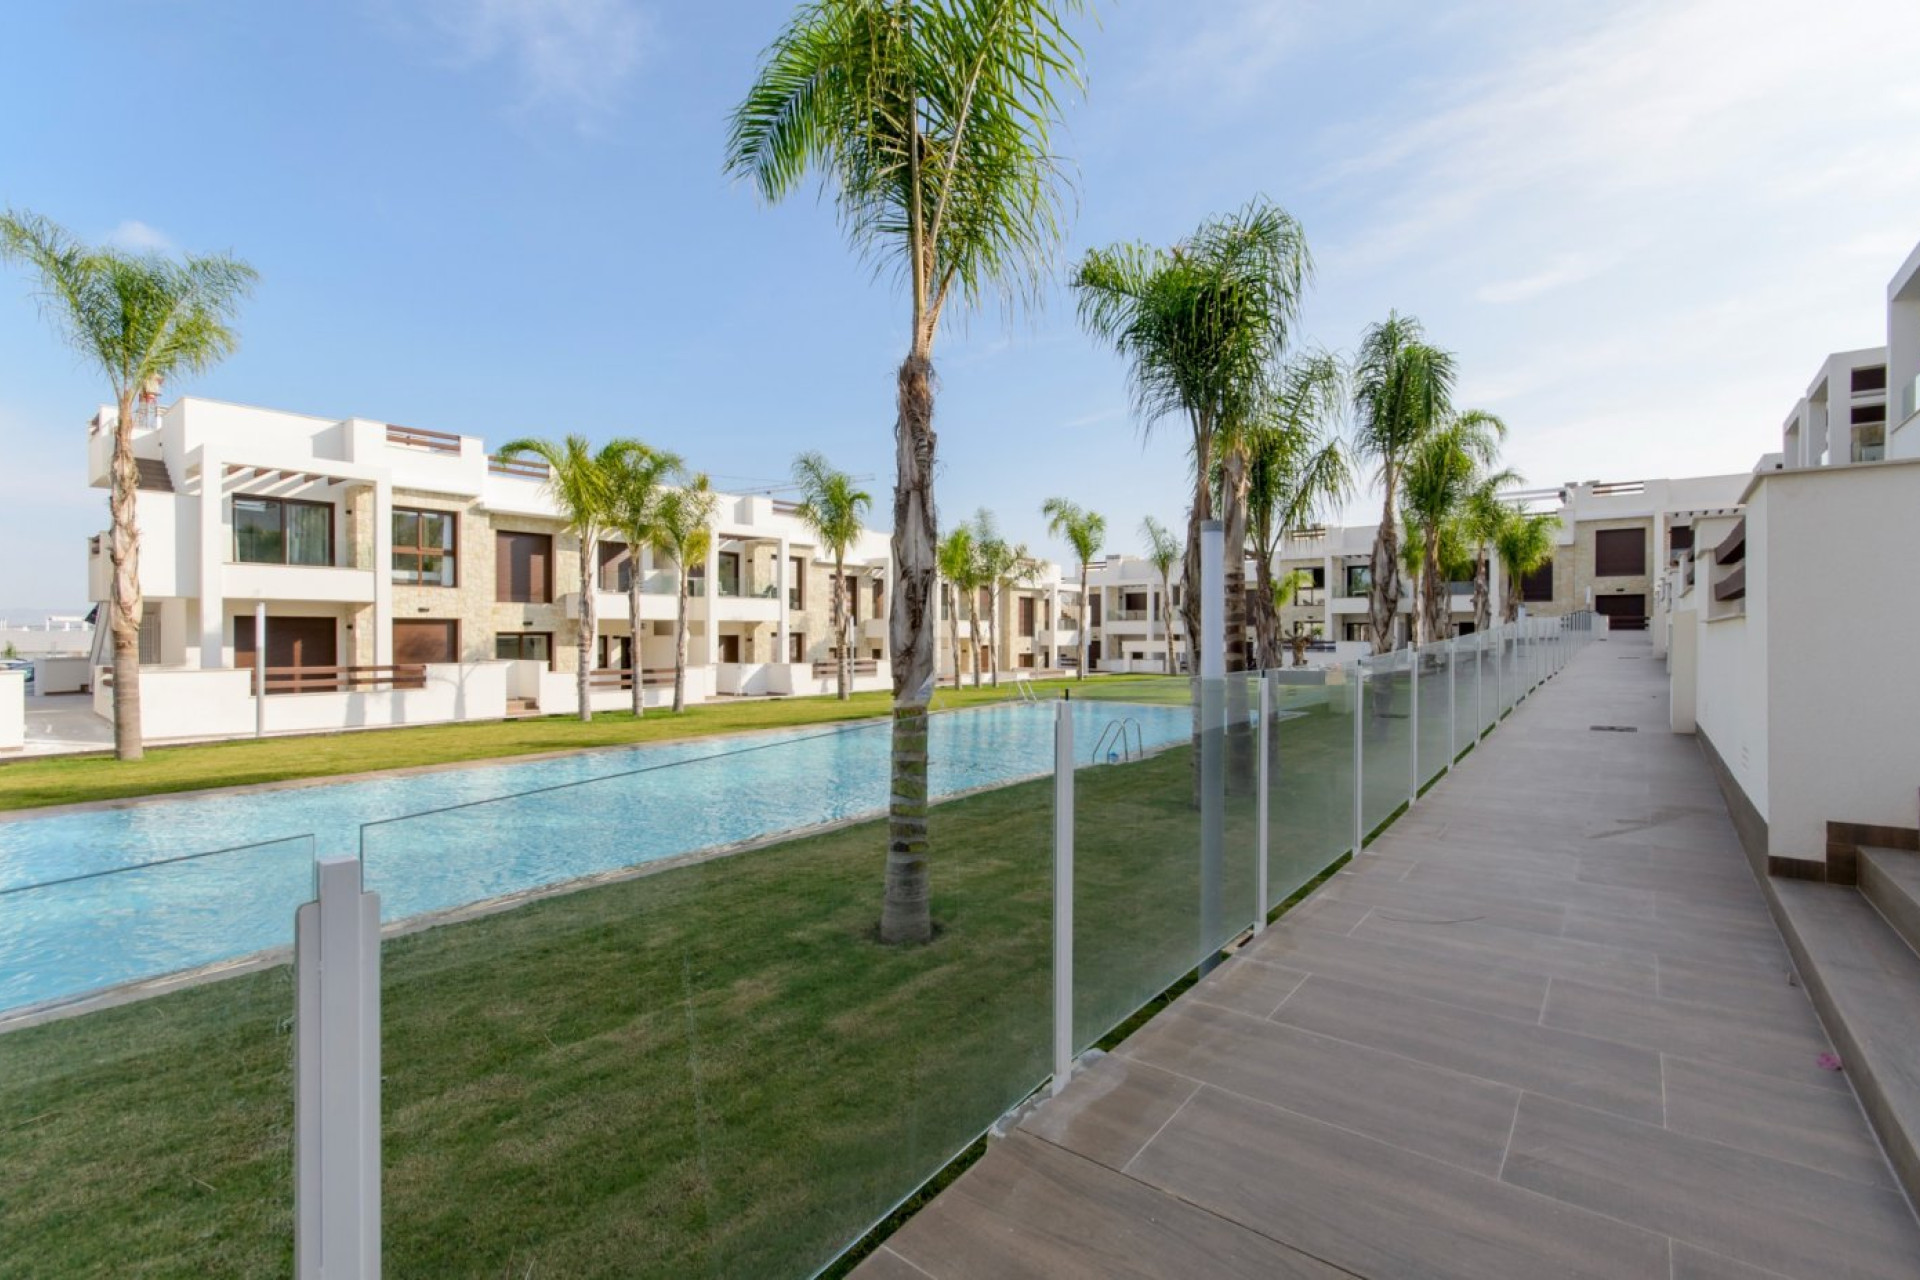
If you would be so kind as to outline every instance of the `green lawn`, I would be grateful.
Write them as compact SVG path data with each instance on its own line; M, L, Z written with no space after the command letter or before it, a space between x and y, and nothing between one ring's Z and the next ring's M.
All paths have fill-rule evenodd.
M1049 1065L1051 782L1039 780L957 800L934 808L936 942L921 949L882 948L872 936L881 885L882 824L866 823L388 941L383 968L386 1273L398 1276L805 1275L826 1261L1044 1079ZM288 1272L291 1247L291 974L280 967L0 1037L0 1270L24 1276L269 1276ZM1202 940L1189 747L1136 763L1080 770L1076 804L1077 1040L1089 1043L1177 980L1226 935ZM1222 928L1230 933L1252 919L1252 795L1230 798ZM1303 745L1317 728L1289 720Z
M152 750L139 762L122 763L103 756L29 759L0 766L0 811L384 770L740 732L748 730L824 724L886 715L892 701L887 693L863 693L844 702L829 696L695 705L679 716L656 710L637 720L629 713L597 713L591 723L560 717L169 747ZM1014 697L1009 675L1000 688L939 689L935 708L958 708ZM1035 692L1048 697L1067 685L1111 695L1134 677L1104 676L1082 682L1060 681L1035 683Z

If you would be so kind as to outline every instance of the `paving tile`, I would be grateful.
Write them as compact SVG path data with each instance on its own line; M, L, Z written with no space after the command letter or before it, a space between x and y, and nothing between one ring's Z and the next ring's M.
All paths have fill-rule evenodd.
M1658 1123L1661 1117L1659 1054L1655 1050L1603 1040L1551 1027L1474 1012L1373 987L1314 976L1310 977L1274 1017L1280 1022L1395 1053L1495 1082L1545 1093Z
M1269 930L1241 953L1297 971L1381 985L1400 992L1526 1020L1537 1019L1546 991L1546 977L1521 965L1448 954L1439 964L1433 949L1374 936L1347 937L1302 930Z
M883 1246L860 1264L851 1275L861 1280L928 1280L930 1273L915 1266L889 1247Z
M1131 1174L1236 1222L1249 1225L1354 1274L1369 1277L1458 1277L1462 1280L1536 1280L1548 1276L1577 1280L1665 1275L1668 1245L1662 1237L1342 1129L1211 1089L1203 1089L1133 1162ZM1188 1264L1169 1274L1206 1276L1204 1268Z
M1657 994L1670 999L1725 1006L1760 1013L1773 1013L1782 1017L1797 1018L1809 1007L1809 999L1785 956L1772 966L1757 966L1749 964L1731 966L1670 956L1659 961Z
M1368 905L1385 918L1415 923L1485 922L1511 929L1553 935L1560 934L1567 908L1499 896L1491 892L1413 885L1403 881L1386 881L1376 878L1355 878L1329 883L1325 891L1344 901Z
M1194 1007L1169 1010L1122 1047L1122 1054L1212 1086L1337 1125L1492 1177L1499 1171L1519 1094L1517 1090L1290 1026Z
M1305 972L1272 963L1261 963L1243 954L1228 960L1194 987L1191 992L1193 999L1265 1017L1279 1007L1305 979Z
M1777 965L1785 963L1785 947L1776 934L1771 939L1752 929L1702 921L1642 920L1568 907L1561 936L1644 951L1666 958L1695 959L1730 965Z
M1516 966L1544 977L1567 977L1654 994L1657 963L1652 955L1611 946L1510 929L1484 923L1428 925L1369 914L1350 934L1357 940L1385 939L1429 951L1437 963L1449 964L1463 960Z
M888 1244L895 1253L936 1280L1106 1280L1123 1277L1159 1280L1171 1276L1243 1277L1247 1280L1333 1280L1342 1273L1262 1234L1165 1195L1140 1182L1022 1133L1003 1141L899 1231Z
M1808 1004L1794 1014L1759 1014L1717 1006L1643 996L1566 980L1553 982L1542 1019L1546 1025L1709 1062L1723 1062L1735 1067L1819 1087L1845 1090L1845 1080L1820 1068L1817 1059L1831 1048Z
M1851 1091L1809 1086L1712 1064L1667 1056L1664 1061L1667 1128L1878 1186L1896 1186L1889 1167Z
M1684 1243L1673 1242L1673 1248L1671 1280L1788 1280L1779 1273L1747 1265Z
M1127 1057L1108 1055L1074 1076L1068 1089L1029 1111L1019 1128L1054 1144L1116 1169L1123 1167L1196 1090L1196 1083Z
M1776 1268L1790 1275L1912 1278L1920 1264L1920 1230L1902 1194L1890 1188L1877 1188L1801 1166L1529 1093L1522 1101L1503 1177L1507 1181L1749 1264Z

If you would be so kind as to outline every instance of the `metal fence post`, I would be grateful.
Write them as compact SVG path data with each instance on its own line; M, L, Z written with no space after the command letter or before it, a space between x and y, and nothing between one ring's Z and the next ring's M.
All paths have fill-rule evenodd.
M1201 524L1201 643L1198 666L1201 703L1201 836L1200 971L1203 975L1216 967L1219 946L1226 940L1220 935L1223 900L1226 779L1225 549L1223 524L1215 520Z
M380 1185L380 936L378 895L362 889L360 860L337 856L316 862L316 897L296 911L295 1120L296 1276L303 1280L350 1276L360 1280L378 1280L381 1262Z
M1355 663L1353 719L1355 725L1353 747L1354 760L1353 799L1353 856L1357 858L1362 851L1365 833L1363 780L1364 760L1363 748L1366 669L1360 660L1356 659Z
M1073 1027L1074 738L1071 701L1063 699L1055 704L1053 924L1053 1096L1065 1089L1074 1060Z
M1458 659L1459 639L1455 638L1447 646L1448 660L1448 756L1445 771L1450 774L1458 754L1456 737L1457 719L1457 686L1456 671Z
M1413 807L1417 803L1420 783L1419 747L1420 741L1420 709L1419 676L1422 652L1418 646L1409 646L1408 651L1411 674L1410 681L1410 743L1408 807Z
M1256 799L1256 909L1253 928L1255 935L1263 932L1267 921L1269 882L1269 801L1271 760L1270 741L1273 726L1272 713L1272 695L1270 673L1262 672L1260 676L1258 715L1258 740L1257 757L1258 791Z
M263 600L256 604L253 626L254 656L255 738L264 738L266 718L266 674L267 644L266 639L267 605Z

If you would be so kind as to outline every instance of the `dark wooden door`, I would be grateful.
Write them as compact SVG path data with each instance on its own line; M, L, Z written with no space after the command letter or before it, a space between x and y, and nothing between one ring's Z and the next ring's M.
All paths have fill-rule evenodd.
M337 665L337 624L332 618L270 617L266 621L267 643L267 667L272 668L332 667ZM254 661L254 620L250 617L235 618L236 667L251 668Z
M1646 598L1644 594L1597 595L1594 606L1599 614L1609 617L1614 628L1624 630L1641 630L1647 627Z
M452 663L458 661L458 622L449 620L416 620L397 621L393 622L393 662L399 665L438 663Z
M553 541L551 535L498 530L496 537L496 599L507 602L549 603L553 594Z

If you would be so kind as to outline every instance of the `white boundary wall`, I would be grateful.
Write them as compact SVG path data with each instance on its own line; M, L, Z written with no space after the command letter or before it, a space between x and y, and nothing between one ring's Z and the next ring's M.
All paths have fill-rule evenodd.
M268 734L330 732L350 729L502 719L506 714L509 662L488 662L427 665L424 688L400 690L384 688L338 693L275 694L266 699L265 729ZM251 670L197 669L144 669L141 676L142 730L148 741L252 736L256 727ZM103 680L95 680L93 710L112 721L112 691Z
M20 751L25 745L25 670L0 670L0 752Z

